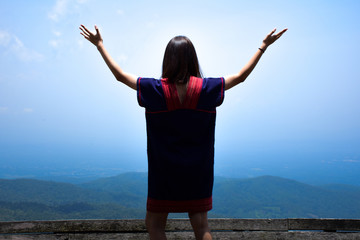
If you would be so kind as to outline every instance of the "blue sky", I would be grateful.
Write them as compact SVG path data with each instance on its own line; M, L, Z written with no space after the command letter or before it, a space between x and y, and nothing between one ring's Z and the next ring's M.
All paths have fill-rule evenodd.
M359 103L360 73L358 58L360 54L359 1L149 1L108 1L84 0L26 1L0 1L0 163L4 171L13 169L0 177L32 176L31 169L41 169L49 174L60 168L58 174L68 174L83 169L101 172L111 168L114 173L125 171L146 171L146 140L144 110L137 105L136 92L115 81L96 49L79 34L79 25L83 24L92 29L95 24L99 26L106 48L123 69L138 76L157 77L161 76L161 63L166 44L174 35L187 35L195 44L203 74L209 77L223 76L238 72L256 51L265 35L275 27L279 30L289 28L282 38L267 50L257 67L246 82L226 92L224 104L218 109L216 136L216 175L247 177L267 174L306 179L320 175L324 178L332 178L336 182L343 182L344 176L356 177L360 167L360 107ZM29 169L28 173L17 174L15 169Z

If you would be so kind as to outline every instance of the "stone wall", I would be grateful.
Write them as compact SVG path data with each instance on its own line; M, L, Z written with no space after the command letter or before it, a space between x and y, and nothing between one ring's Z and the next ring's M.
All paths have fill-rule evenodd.
M209 223L211 227L213 238L222 240L231 239L309 239L360 239L360 219L209 219ZM27 239L50 240L54 239L61 240L85 239L90 240L100 239L104 240L117 239L148 239L145 226L144 220L137 220L75 220L53 221L35 221L13 222L0 222L0 239ZM195 239L193 235L191 226L188 219L169 219L166 228L168 239Z

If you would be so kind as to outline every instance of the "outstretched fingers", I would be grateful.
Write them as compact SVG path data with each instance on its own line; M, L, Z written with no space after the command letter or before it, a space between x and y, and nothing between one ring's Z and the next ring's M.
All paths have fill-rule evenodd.
M91 34L91 31L90 31L83 25L82 24L80 28L84 33Z
M82 25L78 28L81 30L80 34L84 36L87 40L90 40L91 36L95 35L90 31L83 25Z
M280 38L284 32L285 32L289 29L286 28L284 29L278 33L273 36L276 36L276 38Z
M88 36L82 32L79 33L83 36L84 36L84 38L88 39L90 37Z
M276 28L274 28L265 38L263 41L263 43L267 46L268 46L272 44L284 34L287 30L287 28L286 28L279 32L275 34L274 34L276 30Z
M102 38L100 34L100 32L97 26L95 26L96 33L94 33L92 32L83 25L80 25L79 29L81 30L80 34L86 39L96 46L98 47L101 42L102 44Z
M82 31L79 33L85 37L85 38L89 38L89 34L87 29L82 25L80 25L82 26L78 28Z
M276 29L275 27L268 35L269 36L270 36L275 33Z
M284 29L276 34L273 34L276 32L276 28L275 28L267 35L270 37L274 37L279 38L283 33L287 31L287 28Z
M97 34L100 35L100 33L98 28L95 24L95 29Z

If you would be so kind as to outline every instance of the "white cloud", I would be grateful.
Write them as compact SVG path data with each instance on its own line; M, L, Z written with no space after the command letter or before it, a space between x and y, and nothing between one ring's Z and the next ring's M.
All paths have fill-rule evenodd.
M12 34L5 31L0 31L0 46L3 46L7 51L8 52L14 55L19 59L22 61L32 61L34 60L39 61L43 60L44 56L41 54L31 49L27 48L24 44L17 36Z
M82 48L84 44L84 41L82 40L78 40L77 43L80 49L81 48Z
M13 112L9 111L8 107L1 106L0 109L0 114L5 113L3 114L8 113L15 113L17 112ZM24 113L29 114L34 112L34 109L29 107L25 108L23 108L20 112Z
M147 22L146 23L146 27L151 29L155 27L156 25L154 21L149 21Z
M360 160L349 159L345 159L344 161L343 159L343 162L354 163L359 163L360 161Z
M56 22L57 22L63 17L67 15L69 11L69 9L73 9L77 7L79 3L80 4L83 4L87 2L87 0L57 0L55 4L52 9L48 12L48 17L52 20Z
M322 160L322 163L328 164L347 163L360 163L360 160L350 159L344 159L342 160L333 160L325 161L327 160Z
M0 113L4 113L9 109L7 107L0 107Z
M59 45L61 41L59 40L50 40L49 43L49 45L53 47L53 48L57 48Z
M13 41L12 48L15 50L23 49L24 48L24 44L23 43L17 36L13 36Z
M32 113L34 110L31 108L25 108L24 107L23 112L28 113Z
M49 41L49 45L53 47L54 48L58 48L62 41L60 38L62 34L60 31L53 30L52 32L54 36L58 39L53 39Z
M30 61L34 60L39 61L43 60L44 56L39 53L33 50L26 48L21 40L15 36L13 38L14 40L11 46L12 53L13 52L20 60L25 61Z
M124 11L121 9L119 9L115 12L119 15L124 15Z
M65 15L67 10L67 6L69 1L67 0L57 0L55 5L52 9L48 14L48 17L52 20L57 22L61 16Z
M11 39L11 35L7 32L3 31L0 31L0 46L6 46L10 43Z
M263 171L263 169L261 168L251 168L251 170L256 171Z
M123 54L120 54L119 57L118 55L116 59L120 62L126 62L128 58L127 55Z
M58 37L59 37L63 34L59 31L53 30L53 34Z
M51 30L53 35L52 39L49 39L48 43L52 48L57 49L61 47L61 45L65 45L68 44L68 41L63 34L63 32L59 31L59 27L61 30L61 20L71 17L71 15L78 14L79 8L80 5L84 4L88 1L86 0L56 0L55 3L48 13L47 15L49 19L50 19L56 23L54 28Z
M153 14L152 17L145 22L145 26L150 29L151 29L155 27L156 27L157 23L160 18L158 14Z

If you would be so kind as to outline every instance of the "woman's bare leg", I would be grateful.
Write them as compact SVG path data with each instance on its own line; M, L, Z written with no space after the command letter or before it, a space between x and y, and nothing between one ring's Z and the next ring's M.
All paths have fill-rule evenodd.
M165 229L168 213L160 213L147 211L145 221L148 233L149 233L150 239L151 240L166 240Z
M212 240L212 237L210 233L210 229L208 225L208 223L207 212L200 212L198 213L190 213L188 214L190 219L191 224L193 228L195 236L197 240Z

